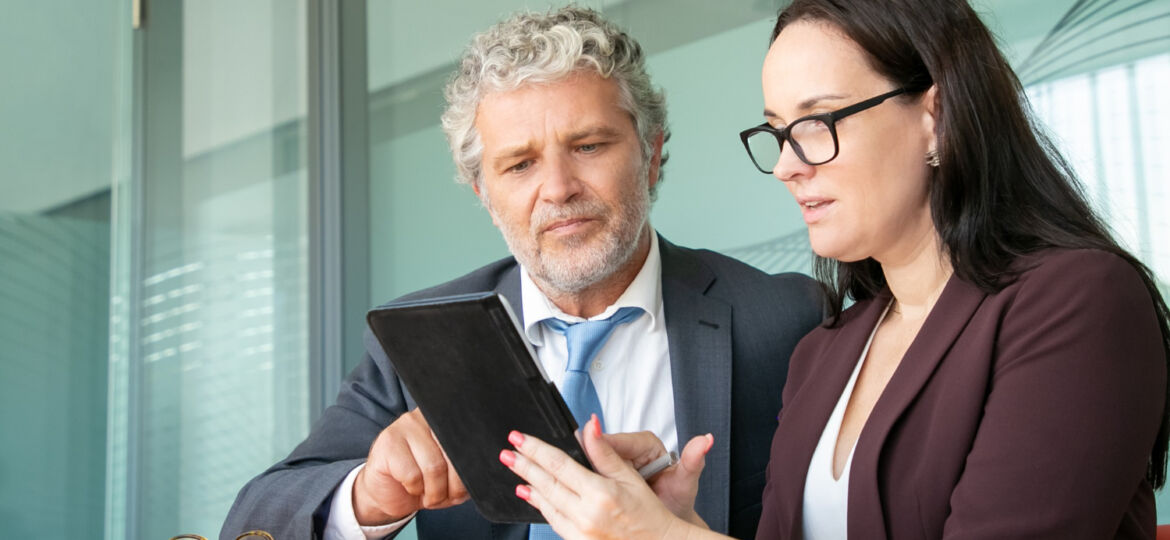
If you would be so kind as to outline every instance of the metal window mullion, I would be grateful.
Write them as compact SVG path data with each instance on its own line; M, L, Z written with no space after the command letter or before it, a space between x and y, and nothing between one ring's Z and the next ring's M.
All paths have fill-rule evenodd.
M340 3L336 0L309 0L308 19L308 93L309 109L308 113L309 227L309 346L310 416L315 419L322 412L340 385L343 348L342 228L341 71Z
M1136 73L1137 67L1135 62L1131 62L1126 66L1127 86L1128 93L1127 97L1133 154L1132 158L1136 200L1138 239L1138 256L1152 265L1153 245L1148 204L1149 191L1145 176L1146 162L1145 163L1142 130L1142 123L1143 115L1139 101L1137 78Z

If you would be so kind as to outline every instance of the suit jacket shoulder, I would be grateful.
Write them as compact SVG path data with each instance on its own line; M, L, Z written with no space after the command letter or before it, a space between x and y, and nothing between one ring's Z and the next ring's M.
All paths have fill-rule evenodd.
M407 294L381 306L384 306L395 302L407 300L415 300L461 294L494 290L511 277L518 279L518 264L514 258L510 256L498 260L472 271L464 275L441 284Z
M790 314L793 321L799 321L801 327L811 320L819 323L823 318L827 306L823 288L817 281L806 275L798 273L768 274L739 260L710 250L685 248L663 241L664 272L663 279L692 279L696 276L703 276L706 269L714 278L705 284L704 291L708 295L728 301L741 308L778 311ZM666 270L668 259L675 267L669 276Z

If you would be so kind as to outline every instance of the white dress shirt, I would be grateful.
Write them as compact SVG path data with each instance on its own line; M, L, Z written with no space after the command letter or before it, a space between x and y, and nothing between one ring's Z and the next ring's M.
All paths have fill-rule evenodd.
M640 307L645 313L632 321L618 326L596 356L589 369L602 406L604 430L609 433L651 431L662 440L668 451L678 451L678 437L675 416L668 341L663 306L661 279L661 259L657 236L652 230L650 251L641 270L616 302L589 320L606 319L623 307ZM552 382L560 389L567 363L566 337L539 322L552 316L571 323L586 320L563 313L540 290L521 266L521 297L519 305L523 313L524 333L535 349L539 362ZM352 505L352 487L361 465L349 473L334 493L324 540L362 540L382 538L405 525L414 515L397 522L377 527L366 527L358 525Z

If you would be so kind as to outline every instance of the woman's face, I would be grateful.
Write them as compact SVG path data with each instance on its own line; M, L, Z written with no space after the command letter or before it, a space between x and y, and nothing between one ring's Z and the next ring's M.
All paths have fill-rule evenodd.
M836 122L839 154L830 162L812 167L800 160L787 142L772 173L791 191L808 226L812 249L820 256L851 262L871 257L885 264L906 260L928 246L934 246L935 234L930 214L927 151L934 148L933 89L921 95L896 97ZM789 24L777 37L766 56L762 73L766 120L774 127L782 127L803 116L834 111L893 90L897 87L870 68L862 49L833 26L817 22L801 21Z

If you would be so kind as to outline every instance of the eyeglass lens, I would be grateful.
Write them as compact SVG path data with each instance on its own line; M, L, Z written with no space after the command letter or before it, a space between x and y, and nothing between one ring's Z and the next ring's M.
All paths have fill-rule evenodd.
M806 118L789 126L789 138L797 148L793 148L802 160L810 164L818 164L832 159L837 151L835 142L831 129L819 118ZM765 131L757 131L748 136L748 145L752 158L760 169L769 172L773 170L779 159L783 143L775 134Z

